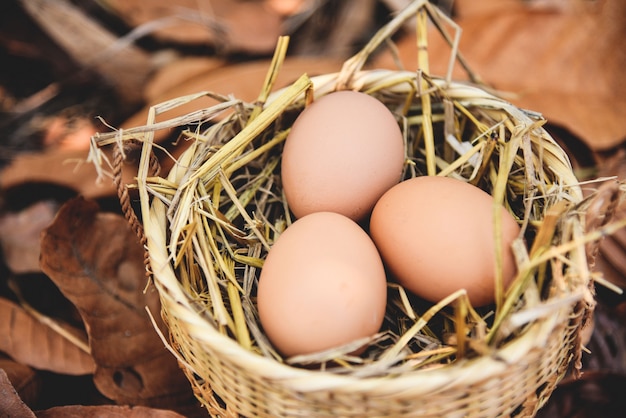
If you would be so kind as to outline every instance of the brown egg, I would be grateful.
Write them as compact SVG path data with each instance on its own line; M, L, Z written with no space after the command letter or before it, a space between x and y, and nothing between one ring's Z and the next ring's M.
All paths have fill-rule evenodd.
M375 203L384 192L400 181L404 162L404 146L403 135L393 114L378 100L364 93L352 91L338 91L319 98L303 110L296 120L286 140L282 156L281 171L284 192L290 208L297 218L313 212L324 211L336 212L358 221L369 215Z
M342 215L330 212L316 212L299 219L286 229L273 245L262 268L258 285L257 302L260 321L267 336L277 349L285 356L308 354L346 344L358 339L370 336L379 331L385 314L386 302L386 279L383 264L375 246L365 231L353 221Z
M370 234L391 274L408 290L429 301L436 302L459 289L465 288L473 306L484 306L494 301L496 266L494 227L494 200L488 193L464 181L443 177L425 176L411 179L398 184L383 195L374 208L370 222ZM499 250L502 255L502 279L505 287L510 283L516 273L516 265L511 246L512 241L518 236L520 229L514 218L504 207L500 207L502 219L502 246Z

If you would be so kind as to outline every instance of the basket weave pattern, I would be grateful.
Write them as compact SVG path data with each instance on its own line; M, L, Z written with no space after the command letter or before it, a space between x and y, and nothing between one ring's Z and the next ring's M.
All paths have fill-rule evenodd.
M183 341L186 346L185 352L203 354L186 357L192 367L184 368L198 396L205 404L211 416L230 417L284 417L305 416L328 417L488 417L504 416L532 417L546 401L567 369L573 356L572 350L575 346L583 311L571 312L571 322L559 324L537 341L535 346L522 353L522 357L508 362L503 359L489 358L477 363L462 366L465 370L449 374L445 371L424 372L391 382L387 379L379 379L363 382L347 379L338 382L331 379L327 382L320 378L310 386L320 386L312 391L307 387L316 376L311 376L309 372L290 369L286 366L246 364L247 353L243 353L229 342L213 343L200 335L190 335L186 325L171 319L174 310L169 310L170 330L175 341ZM205 370L204 380L193 374L192 370ZM431 386L431 379L437 383Z

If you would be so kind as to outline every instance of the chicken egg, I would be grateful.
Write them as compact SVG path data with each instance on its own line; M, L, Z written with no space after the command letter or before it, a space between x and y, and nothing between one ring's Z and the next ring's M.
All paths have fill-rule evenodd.
M267 336L280 353L286 356L312 353L336 347L373 335L379 331L385 315L387 288L385 272L381 258L374 244L367 234L357 223L342 215L331 212L316 212L298 219L281 234L269 251L261 271L258 284L257 303L260 322Z
M488 193L464 181L446 177L424 176L410 179L398 184L385 193L377 203L370 218L370 234L392 276L409 291L431 302L436 302L460 289L465 289L473 306L482 306L492 303L495 297L496 263L496 247L494 219L495 208L493 198ZM504 207L500 205L501 225L501 247L497 249L501 256L501 275L504 288L511 282L516 273L516 263L511 247L513 240L518 236L520 229L514 218Z
M297 218L313 212L324 211L336 212L358 221L369 215L375 203L384 192L400 181L405 159L403 135L393 114L382 102L365 93L354 91L337 91L321 97L305 108L296 119L286 140L282 154L281 171L283 190L290 209Z

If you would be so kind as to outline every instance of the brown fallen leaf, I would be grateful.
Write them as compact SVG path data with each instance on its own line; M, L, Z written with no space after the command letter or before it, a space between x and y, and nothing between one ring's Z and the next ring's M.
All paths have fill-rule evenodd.
M85 69L94 70L104 78L108 83L116 88L119 95L130 102L139 102L141 98L141 87L148 75L153 70L151 56L140 48L128 42L121 42L116 35L108 30L71 2L66 0L29 0L19 2L40 28L48 34L72 59L80 64Z
M44 200L35 203L20 211L0 214L0 243L4 260L11 271L16 274L40 271L39 258L40 253L39 248L40 234L43 229L49 225L56 214L58 206L54 201Z
M0 355L0 367L5 373L21 400L28 405L35 402L39 395L41 388L41 380L34 369L24 364L15 361L11 359L2 357ZM0 401L0 411L3 411L2 401Z
M30 153L23 153L17 156L5 167L0 172L0 189L7 189L20 186L26 183L47 183L66 187L87 198L97 198L116 195L114 184L110 179L99 180L93 165L84 163L87 157L86 151L79 150L50 149L44 152Z
M603 238L599 243L597 256L594 261L595 261L594 269L603 273L604 278L614 284L626 290L626 228L623 228L614 234ZM615 176L618 181L626 181L626 150L622 148L608 156L600 157L599 161L598 178ZM626 218L626 200L615 202L613 218L614 221L622 220Z
M85 118L71 118L62 114L58 114L47 118L45 130L42 141L45 148L55 148L73 150L88 150L91 137L97 132L93 122Z
M13 417L26 418L35 418L35 415L32 411L22 400L17 393L5 371L0 368L0 406L1 408L0 413L2 417L13 418Z
M484 81L498 89L514 95L506 97L518 106L540 112L553 124L562 126L583 140L593 150L607 150L626 140L626 79L623 74L626 63L626 49L623 44L626 37L626 4L623 0L548 2L549 7L538 7L537 1L529 2L518 0L458 0L454 3L459 15L455 20L462 30L459 48L469 65ZM446 74L450 52L449 46L436 30L432 28L428 46L431 74L441 76ZM417 51L415 34L407 33L397 44L400 59L406 69L414 70L417 66ZM398 68L389 53L374 58L372 65L384 68ZM456 79L468 79L458 63L452 76ZM563 7L553 7L557 2Z
M41 268L77 308L86 326L92 356L96 363L94 382L101 393L119 404L141 405L169 409L193 404L190 386L172 354L167 350L153 326L146 311L147 307L161 327L159 298L154 286L148 286L143 261L143 248L123 217L114 213L101 213L96 202L79 197L72 199L62 206L53 224L43 232L41 244Z
M226 0L207 2L199 2L195 0L155 0L148 2L137 0L107 0L108 9L131 26L149 25L153 29L151 34L157 39L184 44L200 44L211 45L220 51L266 53L271 52L278 36L283 34L282 24L284 17L277 11L265 5L263 1L248 1Z
M139 406L132 407L130 406L113 406L109 405L95 406L70 405L64 406L56 407L41 411L36 411L36 418L99 418L103 417L110 418L184 418L184 416L169 410L162 410Z
M69 375L80 375L93 373L95 367L93 360L90 355L46 324L41 322L22 307L4 298L0 298L0 339L0 350L19 362L37 369L48 370Z
M153 102L160 100L160 96L175 88L179 85L190 79L200 75L205 74L226 64L225 60L214 57L183 57L172 60L157 69L147 81L144 87L144 97L147 102L155 103Z

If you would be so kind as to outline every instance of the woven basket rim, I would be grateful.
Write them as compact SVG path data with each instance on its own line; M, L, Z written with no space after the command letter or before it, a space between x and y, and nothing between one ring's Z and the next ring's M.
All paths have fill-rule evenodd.
M507 100L487 91L487 86L481 86L469 81L455 80L447 80L442 76L430 75L429 80L438 87L453 95L467 95L472 94L471 98L463 99L477 105L499 107L517 117L529 119L542 117L541 113L532 110L519 108ZM415 79L416 75L414 71L377 68L373 68L356 71L348 89L353 90L358 90L365 84L373 84L380 80L384 80L390 84L398 83L395 87L388 90L392 92L402 91L400 80L409 79ZM316 75L309 77L313 84L313 91L315 97L327 94L333 91L337 88L338 79L342 76L342 71ZM270 104L289 87L284 87L270 93L265 104ZM480 102L476 100L485 100L485 102Z

